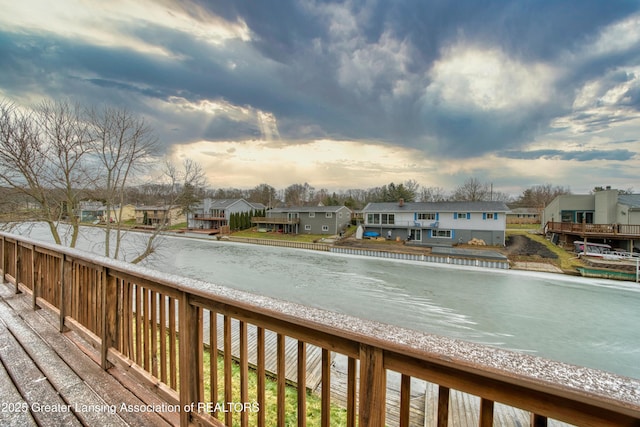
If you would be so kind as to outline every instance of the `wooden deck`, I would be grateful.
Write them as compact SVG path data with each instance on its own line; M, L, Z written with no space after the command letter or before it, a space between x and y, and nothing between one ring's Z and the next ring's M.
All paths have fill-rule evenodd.
M0 284L0 397L0 426L66 425L71 426L166 426L179 424L179 413L165 412L137 412L155 404L155 409L163 404L158 398L132 380L124 371L113 367L107 373L99 367L99 354L92 348L88 348L73 332L59 333L55 325L60 321L47 310L32 311L31 297L24 294L16 294L12 285Z
M58 319L45 309L33 311L30 295L14 293L13 285L3 284L0 288L0 393L3 398L0 409L0 426L72 425L157 426L179 424L179 413L134 412L124 409L164 404L156 395L141 387L124 372L115 366L106 372L99 367L99 355L71 331L61 335L56 328ZM410 426L434 426L437 419L437 386L413 378L410 399ZM478 424L479 398L452 391L449 424L453 426L474 426ZM332 355L331 372L331 400L343 408L347 402L347 387L346 358ZM321 394L321 348L307 344L307 362L306 385L310 391ZM387 381L387 419L393 426L399 421L400 376L389 373ZM496 426L520 426L529 424L529 413L499 404L496 408ZM291 385L297 385L297 341L288 336L285 340L286 380ZM269 331L265 334L266 374L277 375L277 363L276 352L277 334ZM234 319L232 323L232 353L235 360L239 357L239 323ZM256 348L256 327L248 327L248 349ZM223 321L220 315L218 321L218 349L223 350ZM249 351L249 365L255 365L257 361L256 351ZM560 426L565 424L551 421L550 426Z

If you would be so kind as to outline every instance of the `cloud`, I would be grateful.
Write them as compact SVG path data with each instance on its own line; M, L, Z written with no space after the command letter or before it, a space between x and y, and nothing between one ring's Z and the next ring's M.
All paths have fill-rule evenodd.
M215 0L187 1L120 0L94 4L76 0L49 2L27 0L7 4L0 19L0 94L27 104L46 98L72 97L88 105L100 101L125 106L145 116L158 133L166 153L178 153L180 146L231 144L237 156L250 144L289 155L292 163L298 162L298 147L318 147L317 140L339 148L356 146L389 157L396 146L396 155L435 159L445 181L458 173L499 175L488 160L532 161L554 161L562 167L595 158L601 163L618 162L639 166L633 142L617 143L611 151L611 141L635 141L640 124L640 4L635 2L569 1L435 1L403 0L395 2L357 1L344 2ZM325 170L337 173L338 167L325 162ZM344 176L350 176L347 160L343 160ZM384 166L377 162L368 164L378 170ZM363 152L348 151L361 159Z
M624 161L633 159L637 154L626 149L604 150L565 151L561 150L548 149L546 150L518 151L507 151L502 153L502 157L514 159L555 159L568 161L573 160L581 162L595 160Z

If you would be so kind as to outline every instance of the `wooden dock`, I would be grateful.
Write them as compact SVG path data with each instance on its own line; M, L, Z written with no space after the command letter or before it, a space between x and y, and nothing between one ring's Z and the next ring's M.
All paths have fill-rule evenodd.
M437 385L413 378L411 384L410 407L410 427L437 426L437 410L438 392ZM453 390L450 396L449 425L457 427L476 427L479 421L480 398ZM331 402L345 408L347 404L347 357L331 352ZM316 346L307 344L306 349L307 362L306 385L309 390L319 395L321 394L321 357L322 349ZM399 425L400 392L400 375L396 373L387 373L387 401L386 420L389 425ZM496 426L511 427L519 427L529 425L530 413L508 406L497 404L494 409ZM297 340L285 337L285 372L286 382L293 386L297 386ZM277 334L271 331L265 331L265 372L275 377L277 373ZM247 329L249 365L254 368L257 363L257 328L250 324ZM232 355L235 360L239 360L239 321L232 319ZM223 316L219 314L217 321L218 348L221 353L224 349L223 328ZM569 425L549 420L549 426L560 427ZM205 345L210 343L205 337ZM205 329L209 326L205 321ZM203 336L208 337L208 331Z
M322 355L322 349L314 345L306 344L306 351L307 360L306 385L308 389L313 390L320 384L322 377L321 367ZM290 385L297 386L297 340L285 336L285 380ZM265 334L265 372L270 376L277 377L277 333L267 330ZM249 324L247 328L248 342L248 355L249 365L253 368L257 368L257 327ZM238 319L232 319L232 356L235 360L239 360L239 323ZM224 333L223 316L218 313L217 330L218 349L222 354L224 350ZM205 344L209 344L208 331L204 332ZM204 327L208 330L209 324L205 322Z
M0 410L0 426L36 426L41 425L95 426L99 425L122 426L166 426L179 424L179 413L135 412L137 408L162 405L162 401L131 379L126 373L115 368L105 371L100 368L98 355L93 348L88 348L73 332L59 333L56 326L60 323L56 316L46 310L33 311L30 296L15 293L13 286L0 283L0 395L2 399Z

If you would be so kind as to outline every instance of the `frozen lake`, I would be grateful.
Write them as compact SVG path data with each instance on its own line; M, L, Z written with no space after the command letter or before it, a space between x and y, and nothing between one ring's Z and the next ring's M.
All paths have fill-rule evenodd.
M332 254L292 249L179 237L162 237L162 247L142 265L159 270L294 302L427 332L536 355L569 363L600 369L640 379L640 284L539 273L469 268ZM77 247L99 253L103 252L101 241L104 231L86 228ZM30 231L31 238L52 241L46 229L37 227ZM131 254L143 241L132 233L126 241Z

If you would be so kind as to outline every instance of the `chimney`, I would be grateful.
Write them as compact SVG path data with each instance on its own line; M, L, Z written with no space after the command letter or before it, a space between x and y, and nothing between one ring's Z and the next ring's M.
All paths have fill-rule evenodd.
M404 205L404 200L405 199L401 198L399 200L398 206L399 204L399 207L403 207Z

